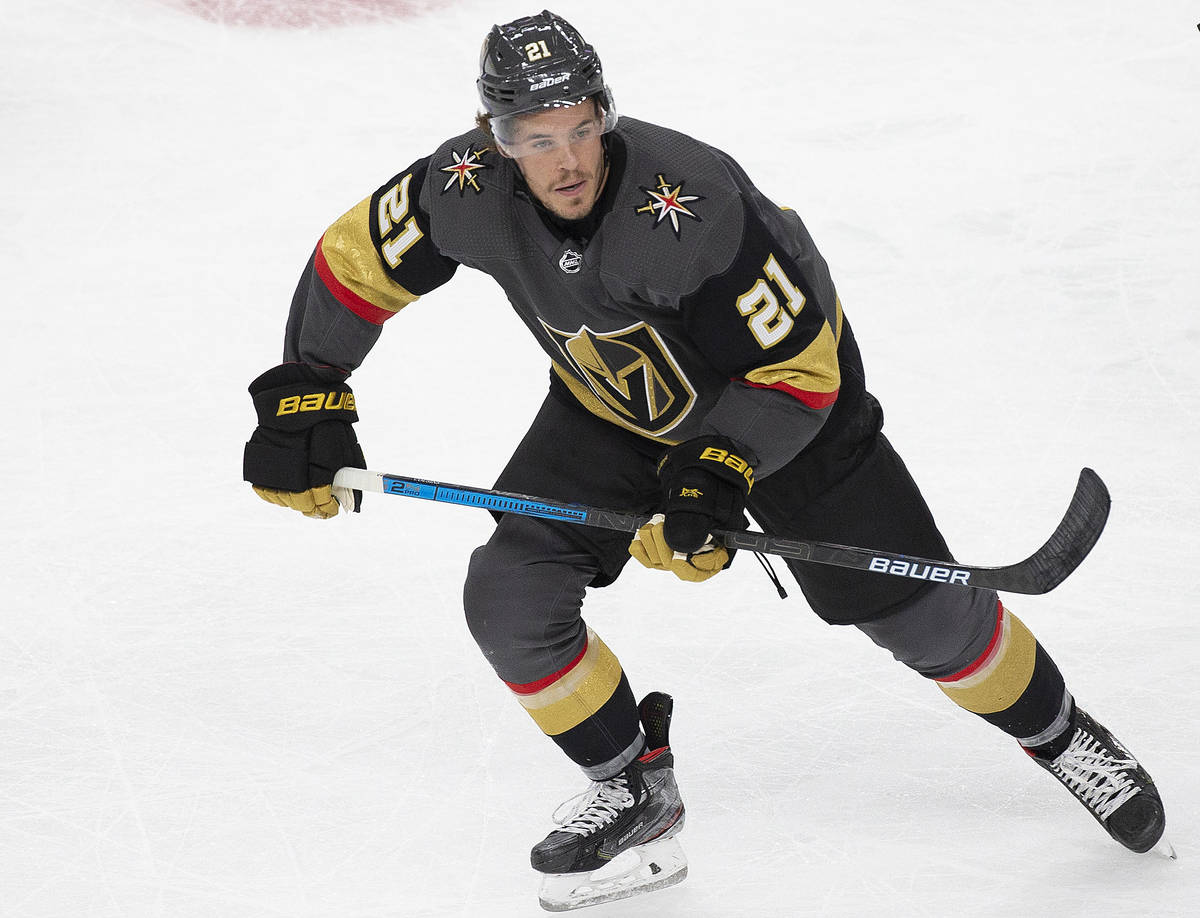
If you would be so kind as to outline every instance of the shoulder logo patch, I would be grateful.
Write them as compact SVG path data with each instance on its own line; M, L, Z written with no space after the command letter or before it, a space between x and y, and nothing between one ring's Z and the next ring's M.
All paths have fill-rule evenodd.
M636 213L647 213L655 217L654 228L668 218L676 238L681 238L680 215L702 222L700 217L685 205L694 202L704 200L703 196L682 194L683 180L673 186L662 174L658 174L655 187L641 186L641 190L648 195L648 200L643 206L636 208Z
M484 190L475 173L491 167L479 159L492 148L486 147L475 150L469 147L460 155L457 150L451 149L451 164L439 168L441 172L448 173L449 177L442 189L443 194L456 185L461 197L465 195L466 188L469 187L478 194Z

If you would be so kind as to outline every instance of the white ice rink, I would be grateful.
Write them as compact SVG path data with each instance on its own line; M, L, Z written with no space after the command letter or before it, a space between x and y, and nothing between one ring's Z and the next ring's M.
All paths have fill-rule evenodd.
M480 656L461 618L460 587L467 557L492 525L485 512L375 497L358 516L320 523L265 505L240 480L241 449L254 424L246 384L279 359L285 314L297 276L324 226L392 175L471 123L479 43L489 26L541 8L475 0L383 22L359 14L389 4L341 1L350 25L329 26L319 3L307 29L242 26L249 3L219 2L214 22L185 0L0 0L0 303L6 332L0 527L0 916L12 918L508 918L539 915L528 855L559 801L583 788L577 770L541 735ZM1033 551L1059 519L1081 466L1095 467L1115 498L1108 530L1080 571L1047 597L1005 597L1056 658L1077 698L1136 751L1160 784L1179 861L1127 853L1013 744L851 630L823 626L796 595L781 603L751 558L701 588L631 566L617 586L590 595L586 617L620 657L638 695L657 688L676 696L673 742L688 813L689 880L653 897L595 908L588 918L782 916L1176 916L1200 914L1200 697L1197 571L1200 566L1200 16L1194 2L1035 2L584 2L556 4L599 49L621 112L685 130L733 153L770 197L799 210L830 264L888 425L961 560L1005 564ZM489 486L544 395L547 363L490 279L466 270L392 321L354 383L362 417L357 431L373 468Z

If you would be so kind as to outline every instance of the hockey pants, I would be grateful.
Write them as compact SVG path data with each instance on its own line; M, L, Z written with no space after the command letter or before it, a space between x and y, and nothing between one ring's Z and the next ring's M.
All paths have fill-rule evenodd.
M609 778L640 754L642 742L633 691L615 655L583 621L581 610L587 588L612 584L628 559L629 534L502 514L491 539L472 554L463 595L469 628L488 661L538 725L593 779ZM956 702L1033 748L1057 741L1071 716L1071 700L1056 666L1024 625L1001 605L995 593L798 561L786 562L813 611L832 624L854 624L903 663L935 682ZM788 465L756 484L747 508L765 531L952 561L922 495L881 430L883 412L868 393L851 405L842 405L818 438ZM663 447L622 430L550 395L495 486L499 489L636 512L651 512L660 498L655 466ZM654 610L638 608L635 614L650 618Z

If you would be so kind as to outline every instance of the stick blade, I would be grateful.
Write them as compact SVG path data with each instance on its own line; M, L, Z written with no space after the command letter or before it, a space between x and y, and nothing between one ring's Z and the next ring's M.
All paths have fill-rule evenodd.
M1106 524L1111 505L1111 499L1108 489L1097 473L1089 468L1083 468L1080 473L1073 497L1062 520L1045 544L1026 560L996 572L1005 583L997 588L1010 592L1037 594L1049 592L1062 583L1082 562L1096 544Z

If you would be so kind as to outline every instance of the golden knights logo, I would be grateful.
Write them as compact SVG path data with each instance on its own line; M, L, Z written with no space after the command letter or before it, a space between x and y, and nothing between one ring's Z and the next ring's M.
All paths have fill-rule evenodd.
M443 194L456 185L461 196L465 195L465 191L468 186L477 193L481 193L484 189L479 183L475 173L483 169L491 168L488 164L481 162L480 157L489 152L490 148L486 147L476 150L468 147L464 153L460 155L457 150L451 148L451 157L452 161L449 165L441 167L439 171L450 175L442 189Z
M636 209L636 213L648 213L655 217L655 229L665 219L669 219L677 239L681 237L679 217L683 215L699 222L702 220L685 205L692 202L704 200L703 196L682 194L683 181L673 186L662 174L658 174L656 188L640 187L649 196L646 204Z
M626 428L653 436L663 436L685 417L695 401L695 391L658 334L643 321L615 332L596 333L584 325L575 332L563 332L539 320L563 357L562 365L585 384L598 401L603 414Z

